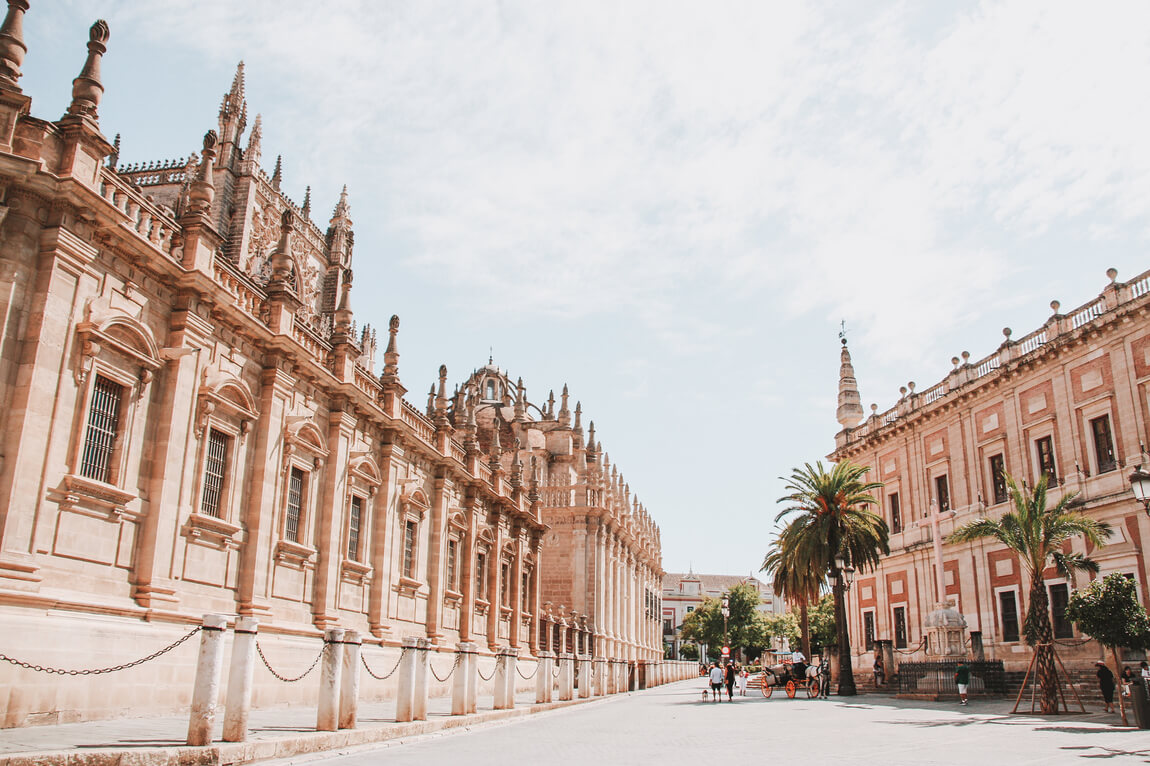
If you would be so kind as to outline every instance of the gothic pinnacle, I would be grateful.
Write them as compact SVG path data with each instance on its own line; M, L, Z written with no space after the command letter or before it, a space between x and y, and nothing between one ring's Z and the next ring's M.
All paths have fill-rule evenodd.
M97 20L89 30L88 54L80 74L73 80L72 99L67 111L68 116L88 117L94 121L98 120L97 110L104 88L100 79L100 64L102 56L106 51L106 43L110 35L109 27L104 20Z
M23 38L22 27L23 16L30 6L28 0L8 0L8 7L3 23L0 27L0 89L22 92L17 82L22 75L20 69L27 51Z

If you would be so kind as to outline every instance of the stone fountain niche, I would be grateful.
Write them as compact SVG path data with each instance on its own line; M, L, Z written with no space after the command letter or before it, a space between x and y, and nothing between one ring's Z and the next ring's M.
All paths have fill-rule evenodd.
M962 657L966 656L965 638L967 626L965 619L950 600L937 604L935 609L926 616L924 623L925 632L928 637L927 654L933 657L947 658Z

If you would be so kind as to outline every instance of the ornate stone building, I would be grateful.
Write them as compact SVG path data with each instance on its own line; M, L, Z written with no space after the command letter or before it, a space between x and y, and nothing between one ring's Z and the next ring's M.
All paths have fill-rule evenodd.
M25 49L20 25L28 0L10 0L0 36L0 415L0 653L44 665L87 669L141 656L177 637L209 612L258 617L267 658L285 665L307 663L324 628L339 625L365 635L365 657L383 668L406 635L426 638L437 652L470 640L486 655L507 646L531 657L549 635L587 644L581 650L633 663L662 656L654 597L661 572L658 528L604 457L591 429L584 440L580 410L535 405L492 364L477 371L450 396L444 367L423 411L407 402L399 368L399 319L392 316L381 356L375 328L357 325L351 307L354 234L346 188L324 227L313 221L310 193L297 205L280 190L280 162L270 175L263 170L260 116L249 122L242 63L198 152L185 159L118 166L118 146L104 137L99 121L100 62L110 30L95 23L67 113L56 121L34 117L18 82ZM0 666L0 715L4 726L178 709L191 691L191 643L119 684L86 677L38 676L6 664ZM260 677L255 704L300 703L301 691ZM393 687L381 683L364 693L382 699Z
M924 620L940 601L950 601L965 618L972 650L1022 670L1030 656L1020 638L1029 585L1016 555L989 541L958 545L933 545L959 526L984 515L997 519L1009 507L1004 475L1032 485L1044 472L1051 477L1050 503L1068 492L1078 493L1084 512L1114 526L1109 544L1095 550L1077 538L1068 547L1096 559L1103 573L1122 572L1135 579L1143 603L1150 605L1144 542L1150 539L1150 520L1132 494L1127 476L1135 466L1148 464L1145 449L1150 431L1150 271L1122 283L1113 269L1100 296L1067 313L1054 301L1052 314L1042 327L1016 340L1008 327L1004 341L992 354L973 362L965 351L945 378L922 392L909 382L893 408L863 418L852 361L844 340L838 416L842 427L831 460L846 459L872 467L868 478L885 483L878 499L891 532L891 553L876 571L859 576L850 594L849 623L856 663L869 670L870 658L859 661L876 639L891 640L904 658L924 658ZM1084 640L1064 615L1068 594L1075 587L1050 570L1046 574L1058 652L1069 663L1087 664L1100 657L1098 644Z

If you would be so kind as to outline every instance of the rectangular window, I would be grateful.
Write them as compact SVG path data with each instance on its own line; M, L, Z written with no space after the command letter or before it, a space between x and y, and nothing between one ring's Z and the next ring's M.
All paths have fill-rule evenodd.
M487 585L487 575L486 552L481 551L476 554L476 570L475 577L476 589L475 598L482 600L488 600Z
M510 564L506 561L502 561L500 571L500 602L502 606L510 607L510 581L509 576Z
M293 467L290 472L284 534L285 539L294 542L299 542L299 534L304 492L304 473L301 469Z
M1067 608L1069 593L1068 585L1064 583L1051 585L1049 588L1051 617L1054 637L1064 639L1073 638L1073 628L1065 613Z
M525 572L521 576L521 610L525 612L529 611L530 598L529 585L529 573Z
M938 505L939 512L945 512L950 510L950 503L948 481L948 477L944 474L935 478L936 497Z
M871 651L874 649L875 637L875 613L872 611L867 611L863 613L864 629L864 646L867 651Z
M1057 473L1055 463L1052 436L1046 436L1035 441L1038 457L1038 461L1040 474L1045 474L1048 478L1048 484L1054 484L1057 480Z
M686 608L686 612L689 613L693 612L695 608L694 606L689 606Z
M108 483L112 482L112 459L118 442L123 391L123 387L109 379L98 375L94 382L89 410L88 422L81 464L81 475L87 478Z
M1008 499L1008 491L1006 477L1004 457L1001 453L990 457L990 469L992 478L993 498L995 504L1006 502Z
M450 538L447 542L446 555L446 589L452 591L458 591L458 576L457 569L458 547L458 541Z
M1110 419L1108 414L1090 421L1091 431L1093 435L1098 473L1113 471L1117 468L1111 433Z
M359 560L360 533L361 529L363 508L363 499L357 496L352 496L349 517L349 526L347 558L354 561Z
M201 514L217 518L221 517L221 510L220 506L224 481L230 438L225 434L215 429L209 429L207 451L205 460L201 506Z
M406 520L404 530L404 544L402 566L402 575L410 579L415 579L415 561L417 530L417 523L412 520Z
M664 635L671 635L674 633L673 626L673 620L669 618L664 618L663 623L663 631Z
M906 611L905 607L900 606L893 609L894 634L895 648L907 648L907 634Z
M1002 591L999 595L1003 642L1019 642L1019 623L1016 597L1014 591Z
M891 521L891 529L892 533L898 533L902 531L902 526L900 505L899 494L896 492L888 494L888 503L890 511Z

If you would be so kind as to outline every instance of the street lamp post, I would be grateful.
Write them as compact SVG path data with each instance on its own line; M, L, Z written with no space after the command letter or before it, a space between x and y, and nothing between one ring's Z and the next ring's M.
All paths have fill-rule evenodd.
M832 564L831 574L833 579L835 615L838 637L838 648L840 673L839 675L838 696L853 696L858 693L853 676L852 657L846 615L846 592L853 583L855 571L849 560L838 554Z
M721 610L724 621L724 639L723 643L724 647L729 647L728 636L729 599L729 595L723 595L721 603Z
M1142 503L1148 514L1150 514L1150 473L1147 473L1140 464L1129 477L1129 481L1135 498Z

